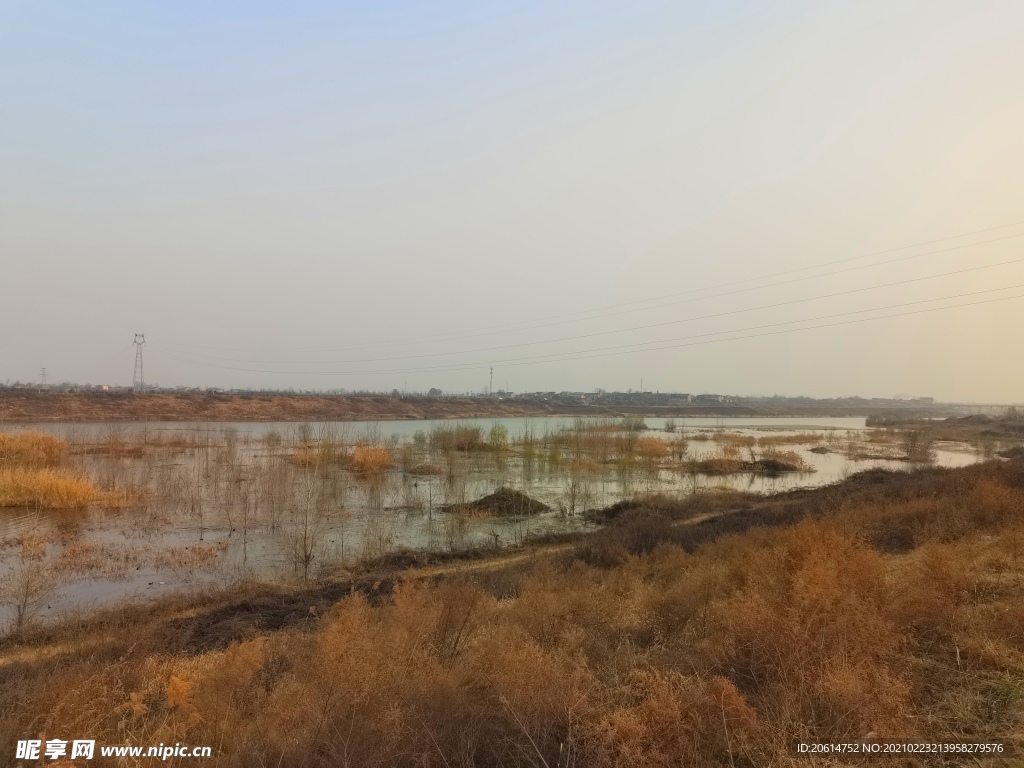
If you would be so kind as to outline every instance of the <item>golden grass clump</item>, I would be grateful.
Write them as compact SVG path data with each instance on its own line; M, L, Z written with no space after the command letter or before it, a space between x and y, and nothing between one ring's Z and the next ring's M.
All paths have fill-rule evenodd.
M384 447L359 444L355 448L352 454L351 463L354 470L358 472L371 473L382 472L393 467L394 463L390 450Z
M68 456L68 443L52 435L36 431L26 431L14 433L0 433L0 465L11 465L41 467L57 465Z
M302 448L292 453L288 458L291 463L305 467L316 466L322 463L322 458L321 454L318 450L306 448Z
M23 467L0 468L0 507L33 506L56 509L70 509L84 507L96 497L96 488L83 476L56 472L49 469L31 469Z
M669 449L668 443L664 440L656 437L642 437L637 439L634 448L635 453L642 458L654 460L663 458L668 456Z

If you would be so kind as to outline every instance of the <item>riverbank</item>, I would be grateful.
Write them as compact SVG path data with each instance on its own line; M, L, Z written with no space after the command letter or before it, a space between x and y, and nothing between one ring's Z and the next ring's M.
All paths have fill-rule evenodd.
M86 422L131 421L242 422L355 421L533 416L561 414L560 410L496 400L468 398L403 398L380 396L331 396L297 395L250 396L227 394L156 394L104 393L70 394L27 393L0 395L0 422L36 422L59 421Z
M289 395L249 395L204 393L135 395L121 392L60 393L0 392L0 423L153 421L228 422L374 421L549 416L611 417L626 415L646 415L656 417L867 417L880 410L864 407L850 408L831 405L757 406L738 404L667 406L613 406L488 398ZM935 417L962 412L957 407L937 405L926 412L917 409L906 412L905 417Z

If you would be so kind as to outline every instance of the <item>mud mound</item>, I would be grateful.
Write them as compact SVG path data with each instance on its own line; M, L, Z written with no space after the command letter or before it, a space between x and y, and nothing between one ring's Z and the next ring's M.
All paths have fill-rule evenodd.
M708 459L688 462L683 466L690 471L711 475L723 475L748 473L779 474L789 472L810 472L814 469L774 459L759 459L755 461L750 461L722 458Z
M981 414L974 414L956 419L954 420L960 424L975 425L986 425L992 423L993 419L991 417Z
M491 494L469 503L450 505L442 509L449 512L482 512L497 516L513 516L538 514L550 511L550 507L520 492L503 487Z
M1003 458L1010 459L1024 459L1024 446L1018 446L999 452L998 455Z

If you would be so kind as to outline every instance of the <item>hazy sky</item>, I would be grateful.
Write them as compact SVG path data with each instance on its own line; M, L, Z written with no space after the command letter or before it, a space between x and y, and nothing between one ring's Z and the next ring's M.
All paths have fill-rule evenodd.
M134 332L146 333L146 381L162 385L475 390L486 388L491 364L496 388L531 390L648 389L749 394L908 395L1007 402L1024 399L1024 265L1024 2L620 2L416 3L0 2L0 380L37 380L44 365L52 381L131 383Z

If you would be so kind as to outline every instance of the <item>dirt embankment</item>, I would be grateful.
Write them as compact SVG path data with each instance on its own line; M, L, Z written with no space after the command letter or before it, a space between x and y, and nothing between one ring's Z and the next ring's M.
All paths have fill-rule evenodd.
M367 396L273 395L211 394L204 393L135 395L122 392L50 393L0 391L0 422L206 421L298 422L305 421L362 421L415 419L502 418L536 416L618 417L629 415L657 417L855 417L872 415L870 409L816 405L798 406L756 406L740 404L665 406L651 405L614 405L490 399L485 397L447 398Z
M409 398L358 396L257 396L206 394L158 394L136 395L119 393L59 394L0 394L0 422L71 421L76 422L145 421L344 421L536 416L553 415L566 411L533 404L475 398Z

